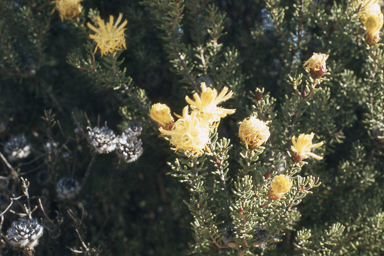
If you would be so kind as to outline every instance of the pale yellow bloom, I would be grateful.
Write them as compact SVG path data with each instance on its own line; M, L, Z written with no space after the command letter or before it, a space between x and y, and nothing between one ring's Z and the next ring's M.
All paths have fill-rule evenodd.
M173 125L174 120L171 114L170 109L166 104L157 103L152 105L149 116L161 126L164 127L169 127L172 123Z
M329 55L327 54L317 53L313 53L312 57L307 60L303 65L307 72L312 71L310 70L319 71L321 70L324 65L325 68L326 62L327 58L328 60Z
M295 162L299 162L303 159L305 159L309 157L312 157L318 160L322 159L323 158L311 152L311 149L316 148L317 148L323 145L325 143L321 142L316 144L312 144L312 140L314 136L314 133L312 133L308 135L304 134L299 135L296 142L295 137L292 138L292 142L293 144L290 149L294 152L293 157L293 158Z
M239 129L239 136L241 140L245 143L247 150L248 148L255 149L259 147L267 141L270 135L269 128L267 125L267 123L262 121L258 119L254 116L252 116L247 118L242 122L241 123Z
M381 12L381 8L377 0L365 0L363 3L361 12L360 13L360 21L363 23L366 30L365 36L365 40L367 44L372 45L376 45L378 42L380 38L380 31L383 25L383 13Z
M276 176L272 182L268 192L268 195L271 200L277 200L281 198L285 193L289 192L293 184L292 180L287 176L282 174L277 176Z
M110 52L116 54L116 51L120 50L124 47L126 50L126 44L124 35L125 25L128 23L126 19L120 26L119 24L122 19L122 14L120 13L115 24L114 21L114 17L110 15L110 21L106 23L99 17L97 17L98 28L94 27L92 24L88 23L86 25L96 33L95 35L90 35L90 38L94 40L97 45L94 52L99 48L102 56Z
M176 147L176 150L180 149L186 151L191 151L193 155L197 156L202 154L206 145L209 141L210 129L211 131L209 120L200 119L198 111L192 111L189 115L188 110L188 105L183 110L183 115L173 125L171 130L166 130L162 128L159 129L162 134L170 137L170 143Z
M365 40L369 45L373 45L377 44L380 38L380 31L383 25L383 13L380 12L378 15L371 15L367 16L367 19L364 25L365 25L366 30L365 35Z
M363 3L361 12L359 13L360 19L360 21L364 24L365 24L369 15L378 15L381 13L381 9L379 3L378 5L378 0L365 0Z
M201 83L202 92L200 97L196 92L193 96L195 100L191 100L187 95L185 99L189 105L190 104L193 109L197 109L201 114L205 116L204 118L208 117L211 122L218 122L222 118L229 114L233 114L235 111L235 109L227 109L216 106L219 104L227 100L232 97L233 93L231 90L227 95L228 88L225 86L218 96L216 89L211 89L210 87L206 87L205 83Z
M58 10L61 20L68 19L72 19L78 16L82 9L82 7L80 3L82 0L56 0L51 3L55 3L56 5L55 9L52 11L53 13L56 8Z

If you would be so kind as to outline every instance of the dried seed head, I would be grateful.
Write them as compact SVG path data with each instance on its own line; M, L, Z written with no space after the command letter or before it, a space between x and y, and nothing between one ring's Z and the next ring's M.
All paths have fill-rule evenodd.
M48 181L48 176L49 178L48 172L45 170L40 170L42 171L38 172L36 179L39 184L42 185L47 185Z
M75 198L79 193L81 188L80 183L76 180L72 178L63 178L56 184L56 188L57 196L59 199L64 201L67 200L71 200Z
M52 154L57 150L58 144L55 142L48 142L44 145L44 149L47 153Z
M256 232L256 233L258 240L252 245L255 247L259 247L264 249L266 247L267 243L268 240L270 235L266 228L266 226L256 226L254 227L253 227Z
M116 144L116 136L112 130L111 130L107 128L109 127L105 126L101 128L101 129L97 127L91 128L92 127L87 127L88 131L88 134L87 139L90 145L94 148L97 153L101 154L105 154L115 150Z
M126 129L124 133L122 133L122 135L117 137L116 142L116 152L118 156L128 163L135 161L142 155L143 151L141 139L136 138L141 134L142 127L133 125L132 126Z
M32 249L38 244L38 240L43 234L44 227L40 225L36 219L21 218L17 221L14 221L11 226L7 231L7 235L9 243L13 246L23 248Z
M4 190L5 189L8 187L9 181L8 177L4 176L0 176L0 189Z
M380 122L379 122L374 125L373 125L371 133L378 145L381 149L384 145L384 123Z
M222 242L225 244L223 245L227 245L231 242L233 242L233 238L235 234L235 232L232 225L228 225L227 228L226 226L224 231L223 229L222 236Z
M25 158L30 154L30 146L26 139L24 135L19 135L9 139L9 140L4 146L4 152L7 154L9 161L13 161Z

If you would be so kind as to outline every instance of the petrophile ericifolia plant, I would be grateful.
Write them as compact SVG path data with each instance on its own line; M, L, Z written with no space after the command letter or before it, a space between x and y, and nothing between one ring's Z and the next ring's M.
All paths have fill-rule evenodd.
M384 58L381 32L383 25L383 0L239 0L233 1L211 0L48 0L5 0L0 2L0 245L0 255L234 255L384 255L384 189L381 185L384 181Z

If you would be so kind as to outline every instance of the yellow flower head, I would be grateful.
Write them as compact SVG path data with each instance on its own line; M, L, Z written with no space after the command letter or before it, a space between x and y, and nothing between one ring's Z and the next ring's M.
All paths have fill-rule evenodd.
M380 31L383 25L383 13L380 12L378 15L373 14L368 16L366 21L364 25L365 25L366 30L365 34L365 38L366 42L370 45L375 45L379 41Z
M78 3L82 1L83 0L56 0L51 3L55 3L56 5L55 9L52 11L53 13L56 8L58 10L61 20L68 19L72 19L78 16L82 9L82 8L81 4Z
M305 159L309 157L312 157L318 160L322 159L323 158L311 152L312 147L313 148L317 148L323 145L323 142L318 143L316 144L312 144L312 140L314 136L314 133L312 133L308 135L304 134L299 135L299 136L296 142L294 136L292 139L293 146L292 144L291 149L293 152L293 159L295 162L299 162L303 159Z
M329 55L327 54L317 53L313 53L312 57L307 60L303 65L307 72L310 72L313 78L316 79L322 77L323 75L326 71L326 60L328 59Z
M362 5L362 9L359 15L360 16L360 20L364 25L366 30L365 37L365 41L370 45L375 45L379 42L380 31L383 25L383 15L381 11L381 8L378 2L378 0L364 0L363 4Z
M176 150L181 149L185 151L190 151L196 156L201 155L206 145L209 141L209 137L210 131L209 122L198 117L199 113L196 111L192 111L191 114L188 114L188 105L183 110L183 115L173 125L171 130L166 130L162 128L159 129L162 134L171 137L170 143L176 147Z
M205 83L201 83L202 92L200 97L196 92L193 96L195 100L191 100L187 95L185 99L189 105L190 104L193 109L196 109L202 113L203 115L208 116L211 122L216 122L228 114L233 114L235 111L235 109L228 109L217 107L218 104L227 100L232 97L233 93L231 90L227 95L228 88L225 86L218 96L216 89L211 89L210 87L206 87Z
M157 103L152 105L149 116L155 121L162 127L167 127L171 126L174 122L174 120L171 114L170 109L166 104Z
M381 9L379 3L378 5L378 0L365 0L363 3L361 12L359 13L360 19L360 21L364 24L365 24L369 15L379 15L380 12L381 14Z
M94 27L91 23L87 23L88 27L97 33L89 37L94 40L97 45L94 52L99 48L102 55L110 52L115 54L119 50L123 48L126 49L126 44L124 36L124 32L125 28L123 27L128 23L126 19L120 26L119 24L122 19L122 14L120 13L115 24L114 21L114 17L110 15L110 21L106 23L99 17L97 16L98 28Z
M281 198L281 196L282 196L290 190L293 184L293 183L289 177L285 175L281 174L281 175L276 176L272 182L268 192L268 195L271 200L277 200Z
M267 123L257 119L254 115L243 120L240 125L239 130L239 136L241 140L245 143L247 150L248 148L255 149L257 148L267 141L270 135L269 128L267 125Z

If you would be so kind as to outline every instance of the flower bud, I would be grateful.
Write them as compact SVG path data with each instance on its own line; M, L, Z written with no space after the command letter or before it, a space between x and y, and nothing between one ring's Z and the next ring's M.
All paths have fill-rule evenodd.
M150 111L150 117L159 124L160 127L162 127L167 130L170 130L174 121L174 120L171 114L170 109L166 104L156 103L157 104L153 104Z
M313 53L312 57L305 62L304 65L303 65L307 72L310 72L313 79L317 79L322 77L326 71L326 60L327 60L329 56L328 54L314 53Z
M255 97L257 100L261 100L263 96L263 95L262 91L258 88L256 88Z
M239 129L239 136L241 140L245 143L247 149L249 148L248 147L252 149L256 149L267 141L270 135L269 128L267 125L267 123L262 121L258 119L254 116L250 116L252 117L247 118L242 122L241 123Z

